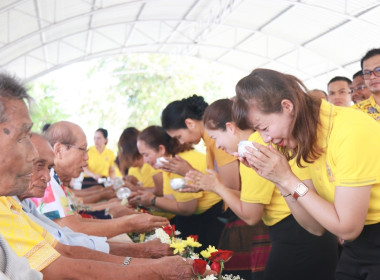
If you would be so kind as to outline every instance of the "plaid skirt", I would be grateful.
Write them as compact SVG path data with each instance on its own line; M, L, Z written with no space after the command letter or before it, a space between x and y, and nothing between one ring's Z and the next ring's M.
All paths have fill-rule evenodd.
M253 226L250 226L240 219L234 214L232 214L225 225L218 248L225 250L230 250L234 252L232 257L225 265L224 271L228 274L239 275L246 280L263 279L263 276L266 264L271 248L271 244L268 231L268 227L264 225L262 221Z

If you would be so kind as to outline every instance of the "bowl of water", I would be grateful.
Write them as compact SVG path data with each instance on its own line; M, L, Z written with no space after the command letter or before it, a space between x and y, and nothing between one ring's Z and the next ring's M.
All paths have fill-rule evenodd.
M167 163L169 161L163 157L160 157L156 159L156 163L157 167L162 167L163 165L163 163Z
M130 189L125 187L122 187L118 189L116 193L117 197L121 200L125 199L129 197L131 193Z
M246 141L240 141L238 145L238 153L240 157L244 157L244 153L249 152L246 149L246 147L250 147L256 150L257 150L257 148L253 146L253 142L245 140Z
M170 185L173 190L178 190L183 188L186 187L184 178L175 178L171 180L170 181Z

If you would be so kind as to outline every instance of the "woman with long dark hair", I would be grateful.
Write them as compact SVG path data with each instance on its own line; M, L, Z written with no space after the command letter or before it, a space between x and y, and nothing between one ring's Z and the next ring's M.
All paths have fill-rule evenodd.
M222 202L220 197L214 193L203 191L196 193L182 193L173 189L172 181L184 177L174 173L163 171L163 190L164 196L160 197L146 191L139 191L130 199L131 203L135 203L147 207L153 207L159 210L164 210L176 214L175 221L176 226L184 238L190 235L199 235L199 242L206 246L209 245L217 246L220 235L224 225L217 219L217 214L222 210ZM138 137L137 147L145 162L157 168L157 159L164 157L167 160L176 155L190 164L196 171L205 172L206 168L206 164L205 155L192 149L191 145L181 145L176 138L170 137L161 126L150 126L143 130Z
M290 210L280 192L273 183L259 176L255 171L241 163L240 165L241 191L237 192L226 187L218 179L215 172L211 171L204 175L191 171L186 176L189 181L196 182L199 177L199 184L192 184L195 188L217 192L237 215L249 225L256 225L251 232L251 236L247 236L248 240L253 240L252 259L257 260L251 271L260 265L263 258L267 257L265 249L265 240L260 238L263 233L259 224L263 222L268 226L272 244L268 260L265 268L264 279L282 280L280 279L317 279L321 280L334 279L334 274L337 261L337 239L331 234L327 233L322 237L315 236L300 226L291 214ZM254 132L247 121L245 111L240 109L232 100L222 99L214 102L206 109L203 119L206 131L216 142L217 146L232 154L237 154L239 142L244 140L264 144L258 132ZM299 168L293 159L290 163L292 170L301 180L309 178L307 170ZM253 274L253 279L257 279L257 275Z
M240 105L247 109L249 122L261 135L264 141L273 145L263 145L255 144L257 150L251 149L245 155L247 162L260 175L273 182L283 195L297 221L306 229L312 233L321 235L326 230L345 240L337 268L336 279L378 279L380 274L380 156L380 126L368 116L350 108L337 107L322 100L315 99L307 95L305 86L296 77L267 69L256 69L249 75L240 80L236 86L237 99ZM294 158L299 166L307 166L311 179L305 183L300 180L289 166L288 160Z

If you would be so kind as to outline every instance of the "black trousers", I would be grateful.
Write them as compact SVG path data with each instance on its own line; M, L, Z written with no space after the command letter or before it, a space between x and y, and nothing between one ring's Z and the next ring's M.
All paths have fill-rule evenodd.
M347 241L344 242L336 273L336 280L380 280L380 223L377 224L365 226L361 234L353 242Z
M266 265L265 274L265 280L333 280L338 259L338 245L337 238L329 232L320 237L311 234L304 229L297 223L292 215L291 215L273 226L269 227L269 233L272 244L272 248Z
M82 189L84 189L97 185L102 185L100 184L96 181L96 180L91 177L85 177L82 182Z
M190 235L198 235L198 242L202 243L202 247L194 251L200 251L206 249L209 245L217 247L224 225L218 218L222 214L223 210L223 203L224 202L220 201L209 209L203 213L198 215L184 216L177 215L175 218L175 223L176 227L181 233L181 237L185 239Z

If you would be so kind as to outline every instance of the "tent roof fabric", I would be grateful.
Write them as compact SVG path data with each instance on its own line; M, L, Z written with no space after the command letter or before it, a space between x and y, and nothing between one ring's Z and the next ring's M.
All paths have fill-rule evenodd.
M370 48L380 48L380 0L230 0L1 0L0 5L0 69L16 74L27 81L33 80L51 71L76 62L113 55L139 53L160 53L190 56L217 62L238 69L247 73L258 67L274 69L298 76L306 83L321 81L325 82L335 75L347 75L350 79L354 73L360 69L360 59Z

